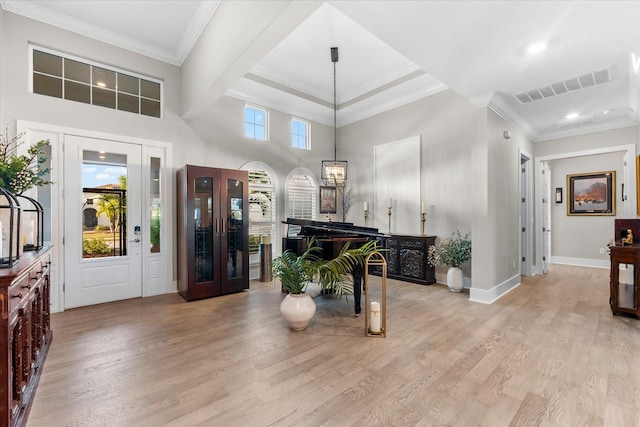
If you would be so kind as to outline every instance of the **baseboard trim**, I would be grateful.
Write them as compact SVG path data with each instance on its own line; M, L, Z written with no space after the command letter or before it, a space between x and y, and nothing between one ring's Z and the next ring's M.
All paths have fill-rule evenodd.
M591 259L581 258L566 257L552 256L549 261L553 264L558 264L589 267L608 269L610 268L610 260Z
M500 284L499 284L488 290L480 289L471 287L469 291L470 293L469 300L472 301L487 304L491 304L512 290L519 286L521 282L520 275L518 274Z

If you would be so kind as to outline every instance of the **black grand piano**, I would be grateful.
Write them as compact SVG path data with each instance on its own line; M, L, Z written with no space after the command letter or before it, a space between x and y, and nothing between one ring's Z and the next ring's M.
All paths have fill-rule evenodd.
M375 228L356 226L351 223L341 222L326 222L288 218L283 223L288 225L287 237L283 237L283 251L288 250L300 255L306 251L309 241L313 238L316 245L323 247L320 256L324 259L333 259L338 255L345 244L350 241L350 248L356 248L367 241L383 239L383 235ZM355 268L353 272L353 282L354 308L356 316L361 313L362 268Z

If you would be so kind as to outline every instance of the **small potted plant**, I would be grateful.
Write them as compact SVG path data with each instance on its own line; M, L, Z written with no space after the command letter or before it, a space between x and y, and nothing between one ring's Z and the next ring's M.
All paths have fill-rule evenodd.
M376 241L370 241L357 248L350 248L348 243L344 245L338 256L329 260L321 259L320 254L323 248L314 245L313 239L309 244L308 249L300 256L289 250L285 251L281 256L275 258L272 263L272 269L273 277L279 279L283 289L289 293L283 300L280 306L281 313L289 325L291 330L304 330L315 313L316 305L312 298L305 292L308 284L316 277L322 289L339 296L347 294L350 289L348 273L349 275L355 266L364 265L364 261L367 256L376 250Z
M448 239L437 242L435 246L430 246L428 252L428 261L431 266L445 265L449 267L447 274L447 285L452 292L460 292L463 288L463 274L460 266L471 258L471 244L470 233L467 233L463 236L458 229L452 233Z

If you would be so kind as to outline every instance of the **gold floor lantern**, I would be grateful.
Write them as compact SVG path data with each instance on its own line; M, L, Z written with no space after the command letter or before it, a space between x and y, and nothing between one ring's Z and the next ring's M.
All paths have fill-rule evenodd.
M365 309L365 336L386 337L386 305L387 265L386 261L381 252L375 251L367 256L365 260L364 277ZM373 298L372 285L369 280L369 266L375 266L380 267L380 272L381 288L379 293L380 301L369 300Z

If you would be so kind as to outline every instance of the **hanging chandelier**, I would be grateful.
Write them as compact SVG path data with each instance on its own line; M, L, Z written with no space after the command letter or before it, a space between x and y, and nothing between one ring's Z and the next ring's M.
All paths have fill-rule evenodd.
M322 160L321 178L326 185L340 187L344 186L347 178L347 161L341 161L337 160L337 107L336 84L336 64L338 61L338 47L330 47L331 59L333 63L333 74L334 102L333 106L334 118L334 160Z

